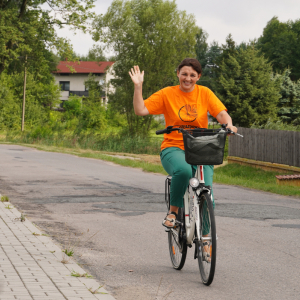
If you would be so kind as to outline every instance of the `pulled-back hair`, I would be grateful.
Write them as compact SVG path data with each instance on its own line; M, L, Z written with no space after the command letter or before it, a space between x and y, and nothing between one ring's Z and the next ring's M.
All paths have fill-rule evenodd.
M177 69L177 71L180 71L182 67L187 66L192 67L198 74L202 74L202 68L200 63L197 59L191 58L187 58L183 60L179 65Z

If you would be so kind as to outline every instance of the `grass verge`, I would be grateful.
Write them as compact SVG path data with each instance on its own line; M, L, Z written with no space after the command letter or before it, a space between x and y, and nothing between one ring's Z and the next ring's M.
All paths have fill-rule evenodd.
M237 164L226 164L222 167L215 168L214 177L214 182L216 183L240 186L278 194L295 196L300 197L300 188L295 186L280 186L276 184L276 179L275 175L281 175L281 173L269 171L265 171L260 169L248 166L244 166ZM38 150L76 155L76 156L103 160L112 162L124 166L142 169L143 171L163 174L167 175L160 162L159 155L134 154L128 153L98 151L75 148L66 148L54 146L23 144L17 144L19 145L34 148ZM13 144L5 142L4 144Z
M287 195L296 196L300 197L300 187L295 186L277 185L275 175L287 175L287 173L283 173L271 171L264 171L264 170L248 166L244 166L237 164L229 164L221 168L217 168L214 173L214 182L217 183L235 185L274 193L283 195Z

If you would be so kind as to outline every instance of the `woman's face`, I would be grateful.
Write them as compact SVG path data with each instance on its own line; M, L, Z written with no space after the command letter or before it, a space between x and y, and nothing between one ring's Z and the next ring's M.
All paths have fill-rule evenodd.
M200 78L202 74L198 74L192 67L188 66L185 66L181 68L180 71L177 71L177 75L179 79L180 87L180 89L184 92L189 92L193 91L196 83Z

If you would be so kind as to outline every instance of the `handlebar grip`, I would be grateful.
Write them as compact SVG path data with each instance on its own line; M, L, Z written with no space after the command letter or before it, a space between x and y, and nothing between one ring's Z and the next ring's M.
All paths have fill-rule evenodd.
M164 130L158 130L156 131L156 135L164 134L168 132L167 129L162 129Z
M158 135L161 134L166 134L164 133L168 134L172 132L171 131L177 130L174 128L173 130L173 126L169 126L165 128L166 129L156 131L157 136Z

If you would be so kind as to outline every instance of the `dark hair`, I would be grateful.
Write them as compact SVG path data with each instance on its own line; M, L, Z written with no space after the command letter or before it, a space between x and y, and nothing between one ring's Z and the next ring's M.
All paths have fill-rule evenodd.
M183 60L179 65L177 69L177 71L180 71L182 67L187 66L192 67L198 74L202 74L202 68L200 63L197 59L191 58L187 58Z

